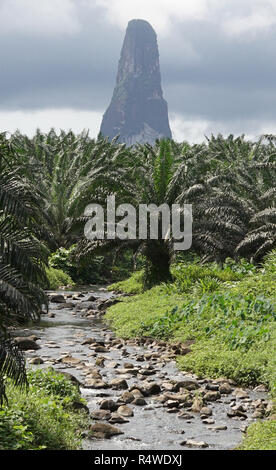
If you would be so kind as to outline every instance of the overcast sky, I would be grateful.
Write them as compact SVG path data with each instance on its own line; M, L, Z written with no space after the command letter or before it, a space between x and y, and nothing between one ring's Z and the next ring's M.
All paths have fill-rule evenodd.
M53 127L67 129L72 128L76 133L88 128L92 137L97 136L103 114L110 102L114 86L120 53L128 21L137 18L148 20L154 28L158 36L163 91L169 107L170 122L174 138L179 141L201 142L205 135L222 133L245 134L252 139L265 132L276 133L276 0L4 0L0 0L0 131L8 130L12 132L17 128L31 136L38 127L44 132Z

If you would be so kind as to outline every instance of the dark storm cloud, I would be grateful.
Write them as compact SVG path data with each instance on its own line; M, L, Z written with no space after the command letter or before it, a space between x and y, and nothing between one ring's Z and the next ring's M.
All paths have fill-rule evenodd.
M168 102L170 112L216 121L243 119L274 119L276 114L276 64L274 60L276 45L276 29L272 27L263 35L241 39L225 34L216 22L193 21L175 22L167 36L159 35L159 44L163 83L164 97ZM118 62L124 35L124 31L106 21L102 9L88 9L86 2L80 1L78 11L78 21L81 26L78 31L67 35L32 35L31 31L1 35L0 62L1 66L0 99L0 110L25 110L68 107L85 110L105 110L110 100L115 82Z

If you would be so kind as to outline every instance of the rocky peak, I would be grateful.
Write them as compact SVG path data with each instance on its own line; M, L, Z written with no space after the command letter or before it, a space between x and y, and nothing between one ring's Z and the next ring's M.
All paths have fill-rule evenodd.
M167 137L172 138L169 124L167 103L163 98L159 60L159 54L156 33L148 22L143 20L131 20L128 25L121 53L118 70L116 84L111 102L103 118L101 129L101 133L111 139L120 134L120 141L132 145L138 142L143 143L148 142L153 144L157 138Z

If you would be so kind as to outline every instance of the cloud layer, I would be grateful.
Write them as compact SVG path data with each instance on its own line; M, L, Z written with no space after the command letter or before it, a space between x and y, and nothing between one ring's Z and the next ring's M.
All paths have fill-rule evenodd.
M24 128L24 118L21 122L19 116L27 115L28 129L39 127L39 122L46 124L51 115L53 122L60 123L73 128L79 128L78 123L84 124L87 118L87 128L95 127L110 101L115 81L119 57L127 21L139 17L150 21L158 35L164 96L168 102L174 136L180 139L188 135L190 139L204 138L204 133L229 132L257 135L263 129L276 129L276 64L274 60L276 45L276 0L185 0L106 0L48 0L42 3L35 0L0 0L0 36L2 43L0 54L1 71L0 102L1 131L12 124L11 117ZM97 136L98 129L91 133Z

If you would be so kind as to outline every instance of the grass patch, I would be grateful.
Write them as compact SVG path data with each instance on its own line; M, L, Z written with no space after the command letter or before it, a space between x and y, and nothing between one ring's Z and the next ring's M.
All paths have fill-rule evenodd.
M260 422L252 424L249 428L241 446L237 450L276 450L276 421L266 421L264 422Z
M84 411L74 411L74 404L82 401L78 388L62 375L49 369L34 371L28 371L29 390L25 391L8 384L7 391L9 401L0 410L0 450L77 450L81 444L81 432L88 427L88 418Z
M144 272L143 270L135 272L130 278L129 278L125 280L115 283L108 287L109 292L110 291L114 291L120 293L134 294L138 294L143 292L143 282Z

